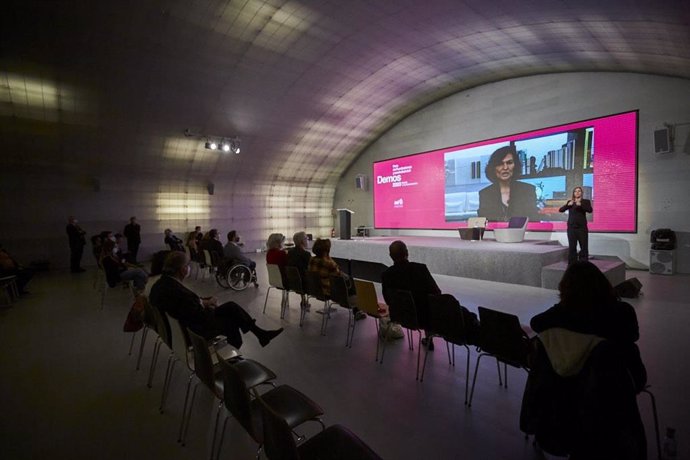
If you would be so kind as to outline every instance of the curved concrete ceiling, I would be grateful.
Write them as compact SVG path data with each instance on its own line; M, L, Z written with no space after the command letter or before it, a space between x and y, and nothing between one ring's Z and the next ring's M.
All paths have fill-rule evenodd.
M573 71L613 71L650 73L690 78L690 2L682 0L659 2L632 0L583 1L529 0L520 2L480 0L412 1L125 0L92 2L17 0L3 7L0 66L0 134L5 168L53 168L101 176L122 165L145 176L190 180L240 181L333 188L339 176L365 147L407 115L447 95L482 84L526 75ZM203 148L205 136L229 137L237 134L242 140L241 155L221 154Z

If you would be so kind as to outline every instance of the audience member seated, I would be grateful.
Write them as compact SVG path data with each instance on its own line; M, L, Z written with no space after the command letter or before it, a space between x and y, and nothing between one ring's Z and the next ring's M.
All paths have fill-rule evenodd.
M172 251L177 251L184 252L184 248L182 240L175 235L173 233L171 229L165 229L164 232L165 237L164 238L164 243L168 245Z
M201 228L200 226L196 226L194 232L197 243L197 244L200 243L203 238L204 234L201 230Z
M183 285L183 281L190 274L189 259L186 253L171 252L166 259L163 270L163 276L152 286L149 298L151 304L181 322L183 326L206 338L211 339L220 334L225 335L231 345L239 349L242 344L242 333L252 332L257 338L261 346L265 346L273 339L282 332L282 328L274 330L265 330L256 326L255 321L242 307L231 301L218 306L218 300L212 297L202 298Z
M396 240L389 247L389 254L394 264L382 273L382 287L384 298L387 304L391 305L391 290L406 290L411 292L417 311L418 321L422 329L427 329L429 322L429 304L428 295L433 294L441 294L441 291L425 264L410 262L408 250L404 242ZM433 350L433 343L426 338L422 342L428 345L429 350Z
M109 239L104 242L102 246L101 265L105 271L107 281L109 286L114 287L121 281L132 281L137 292L143 292L148 278L147 272L140 268L129 264L117 256L118 250L116 243Z
M209 231L202 239L198 246L200 251L207 250L211 255L214 266L220 264L221 260L222 260L224 255L223 246L220 240L219 234L218 230L214 228Z
M308 270L311 253L307 250L308 240L305 231L294 233L293 238L294 247L287 250L287 257L286 266L291 266L296 267L300 275L303 285L306 283L306 273ZM301 303L302 308L307 308L310 306L304 297Z
M639 339L638 321L632 305L618 299L611 284L603 273L593 264L587 261L578 261L569 266L559 284L560 302L532 319L530 325L539 336L539 341L544 352L540 361L538 353L525 390L521 423L526 432L536 433L538 441L545 444L543 448L569 446L571 458L612 458L610 448L616 448L615 458L646 458L646 441L634 395L646 386L646 371L635 342ZM636 453L624 456L623 451Z
M92 254L93 254L98 266L100 267L100 261L102 250L102 244L103 242L101 234L91 236L92 250Z
M287 251L282 247L286 237L280 233L273 233L268 238L266 244L267 249L266 258L266 264L273 264L278 266L280 270L283 283L286 287L287 283L285 268L287 264Z
M198 262L202 262L199 252L197 240L197 234L194 230L187 235L186 241L186 245L190 252L190 260Z
M0 244L0 277L16 276L16 283L19 294L28 294L25 287L34 275L34 271L28 268L22 267Z
M330 276L341 276L345 279L348 290L351 305L356 305L356 293L354 284L347 274L342 273L338 265L330 256L331 243L330 239L322 239L318 238L314 243L312 250L315 256L310 259L307 271L319 273L323 292L330 297ZM355 307L353 309L356 321L366 318L366 314Z
M223 249L223 256L232 264L238 263L246 266L250 268L250 270L255 271L256 262L252 260L242 253L240 239L240 237L236 230L231 230L227 235L227 243Z

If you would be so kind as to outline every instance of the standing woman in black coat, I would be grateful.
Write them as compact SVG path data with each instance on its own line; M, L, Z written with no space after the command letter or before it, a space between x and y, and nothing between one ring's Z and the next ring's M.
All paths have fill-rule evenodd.
M568 263L570 265L578 260L577 246L578 242L580 246L579 260L588 261L588 231L586 215L587 212L591 213L593 211L591 201L583 198L583 188L577 185L573 190L571 199L563 206L559 209L559 213L568 210L567 235L569 244Z

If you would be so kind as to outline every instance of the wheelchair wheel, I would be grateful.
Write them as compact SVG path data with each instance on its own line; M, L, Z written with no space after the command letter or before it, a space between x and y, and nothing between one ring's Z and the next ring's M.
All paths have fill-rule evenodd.
M238 264L233 266L228 270L227 275L227 282L230 288L237 291L241 291L247 288L252 281L252 274L249 268L240 264Z

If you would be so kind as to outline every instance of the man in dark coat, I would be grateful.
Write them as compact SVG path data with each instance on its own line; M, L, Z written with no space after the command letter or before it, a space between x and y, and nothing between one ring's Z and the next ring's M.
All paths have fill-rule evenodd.
M209 339L221 334L226 336L229 344L239 349L242 344L242 333L252 332L257 338L261 346L265 346L274 338L282 332L282 328L275 330L265 330L256 326L255 321L242 307L231 301L218 306L217 299L210 297L202 298L183 285L183 280L189 275L189 258L184 252L172 251L166 258L163 269L163 275L152 287L149 297L150 303L161 311L180 321L183 327L187 327L194 332Z
M70 251L70 269L72 273L80 273L86 271L80 265L84 247L86 243L85 235L86 233L78 224L77 219L73 216L69 216L66 231L68 236Z
M137 254L141 243L141 239L140 232L141 228L137 221L135 216L130 217L130 223L126 225L123 232L125 237L127 241L128 251L131 258L130 263L137 263Z

